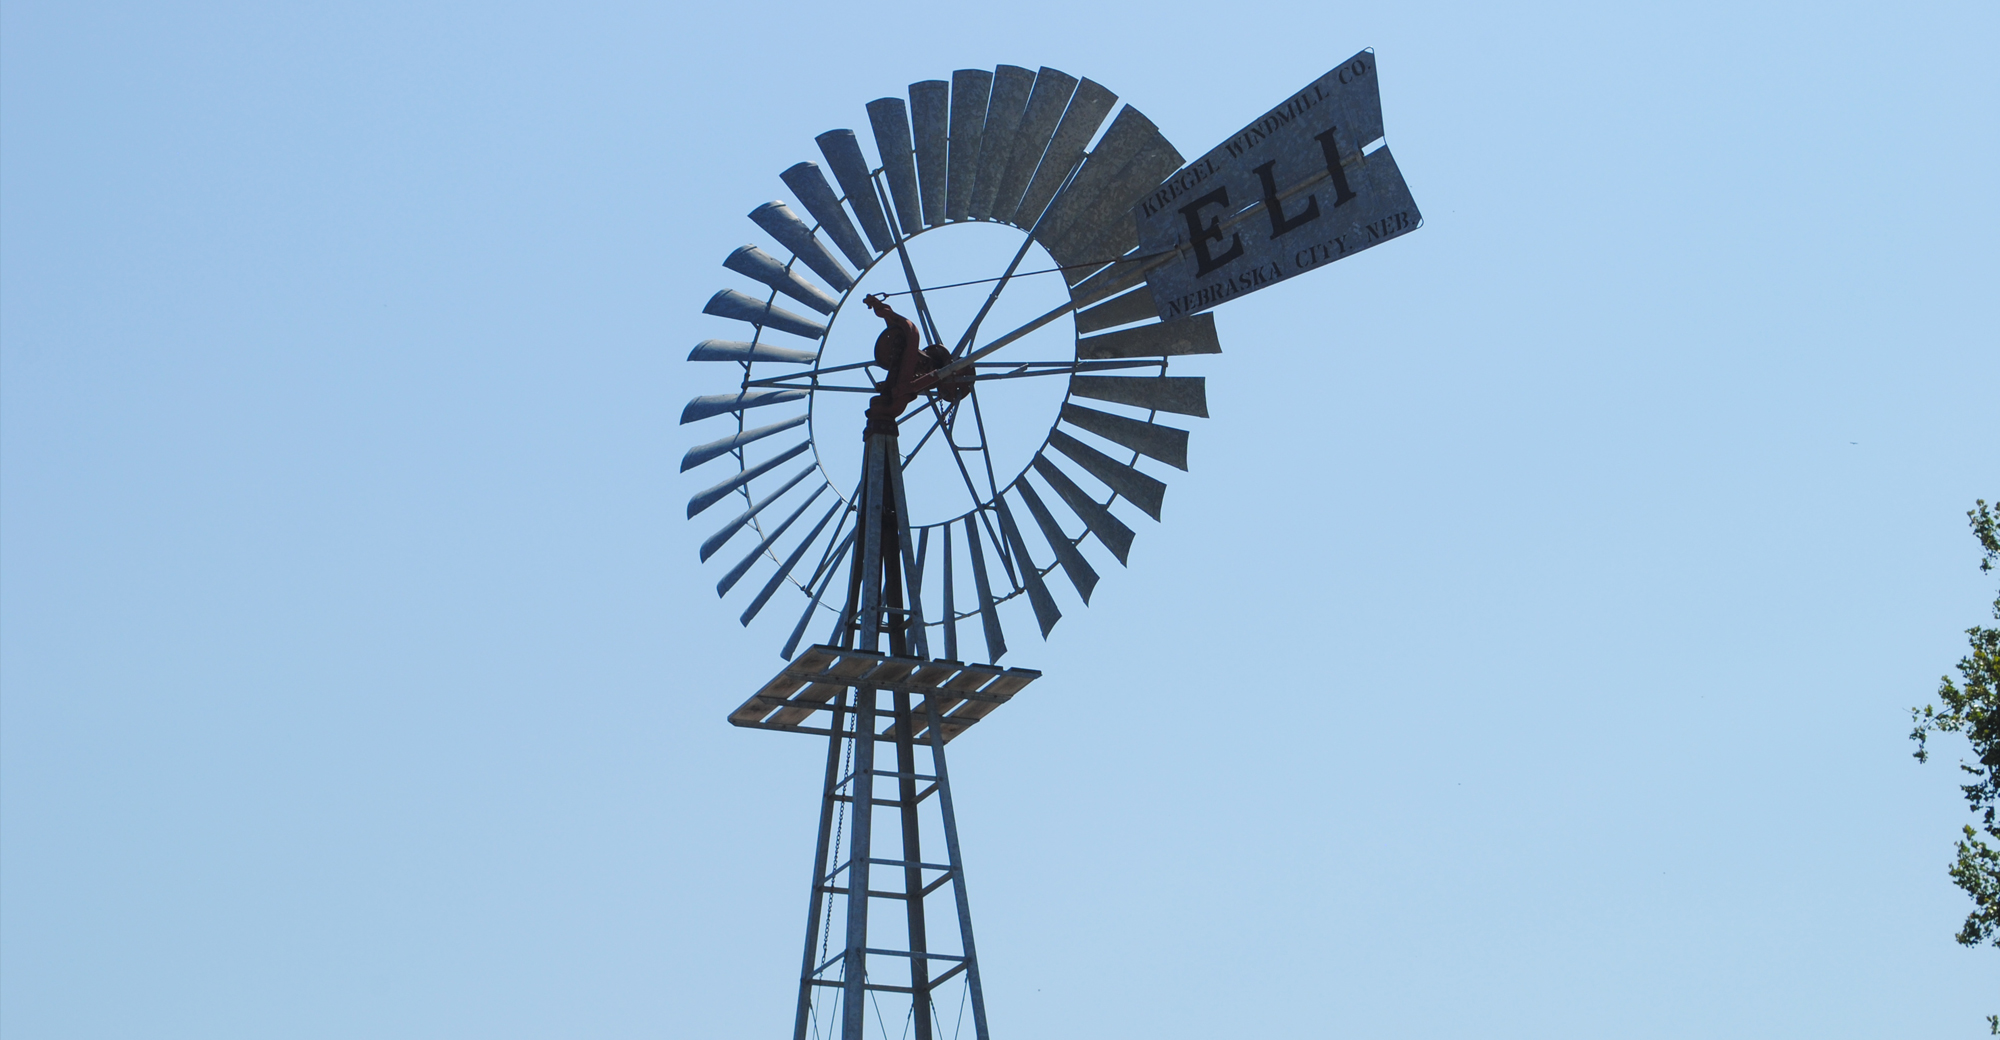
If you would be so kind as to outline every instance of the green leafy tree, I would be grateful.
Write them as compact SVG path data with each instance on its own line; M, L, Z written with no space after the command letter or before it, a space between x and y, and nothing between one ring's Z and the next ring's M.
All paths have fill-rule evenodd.
M1978 763L1961 762L1961 770L1972 779L1960 787L1979 826L1965 825L1949 874L1975 904L1955 939L1967 947L1990 943L2000 948L2000 849L1987 841L2000 842L2000 822L1995 821L2000 805L2000 629L1975 626L1967 630L1971 652L1958 662L1959 681L1943 676L1936 696L1941 704L1912 709L1914 727L1910 736L1919 745L1914 757L1928 762L1927 738L1934 733L1963 733ZM2000 502L1991 507L1982 499L1967 515L1983 552L1980 569L1989 574L2000 559ZM2000 1016L1989 1016L1988 1023L1993 1035L2000 1035ZM2000 621L2000 595L1995 595L1993 617Z

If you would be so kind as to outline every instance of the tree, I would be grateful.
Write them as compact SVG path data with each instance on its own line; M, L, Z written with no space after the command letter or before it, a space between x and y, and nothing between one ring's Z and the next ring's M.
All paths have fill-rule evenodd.
M2000 805L2000 628L1973 627L1967 630L1971 653L1958 661L1959 683L1944 675L1936 696L1943 706L1928 705L1912 709L1914 728L1909 736L1919 744L1914 756L1921 762L1928 761L1927 738L1934 733L1962 733L1967 737L1978 764L1961 763L1960 769L1973 780L1960 788L1980 826L1965 825L1949 873L1953 880L1972 899L1974 907L1955 939L1968 948L1990 942L2000 948L2000 850L1985 839L2000 842L2000 824L1995 821ZM1982 499L1966 514L1982 549L1981 571L1989 574L2000 559L2000 500L1992 508ZM1988 1016L1992 1034L2000 1036L2000 1016ZM2000 594L1996 594L1992 616L2000 622Z

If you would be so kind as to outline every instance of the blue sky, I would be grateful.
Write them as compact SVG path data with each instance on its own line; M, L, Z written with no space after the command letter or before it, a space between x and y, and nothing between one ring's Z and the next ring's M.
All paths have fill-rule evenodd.
M1951 942L1967 904L1943 873L1963 814L1949 752L1922 768L1909 758L1907 708L1926 699L1993 597L1961 514L1995 495L1995 12L1991 5L1148 6L188 5L11 2L0 23L0 1030L24 1037L774 1036L788 1028L821 760L811 740L732 729L722 717L777 667L778 622L739 628L682 503L707 482L676 464L709 431L675 425L687 398L720 389L685 353L720 326L699 313L759 205L826 128L866 126L864 103L958 68L1046 64L1108 85L1193 156L1363 46L1377 49L1389 139L1427 224L1402 240L1221 308L1208 404L1162 518L1044 644L1022 629L1007 660L1047 676L952 749L972 900L996 1036L1976 1036L2000 1004L1995 955Z

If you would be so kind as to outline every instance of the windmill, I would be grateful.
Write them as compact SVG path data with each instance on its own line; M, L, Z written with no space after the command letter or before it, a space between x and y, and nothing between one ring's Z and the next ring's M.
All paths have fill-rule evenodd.
M733 725L826 737L824 778L793 1038L841 1037L989 1035L945 747L1041 675L998 663L1007 652L1005 618L1027 616L1045 639L1060 618L1055 577L1087 605L1105 558L1127 563L1133 510L1159 521L1166 488L1159 468L1186 469L1188 432L1164 418L1207 416L1204 377L1168 372L1221 351L1210 309L1414 230L1422 219L1384 142L1374 52L1359 52L1196 159L1188 162L1145 116L1099 84L1051 69L962 70L866 105L876 162L848 128L818 135L825 166L802 161L779 175L806 214L774 200L749 214L787 258L751 244L730 252L723 266L757 286L716 292L703 312L745 323L748 339L701 341L689 360L730 366L735 389L689 401L680 421L734 420L733 430L687 451L683 472L727 459L733 471L689 500L690 519L728 501L739 509L700 546L704 561L736 544L716 591L725 597L761 570L739 618L747 626L788 589L800 611L780 650L787 665L727 717ZM1018 460L998 449L1017 424L990 407L1017 387L1057 389L1038 446ZM929 267L933 245L974 234L990 265L976 277L937 277ZM1049 306L1018 307L1027 283ZM913 512L911 486L936 493ZM1010 332L985 331L1012 307Z

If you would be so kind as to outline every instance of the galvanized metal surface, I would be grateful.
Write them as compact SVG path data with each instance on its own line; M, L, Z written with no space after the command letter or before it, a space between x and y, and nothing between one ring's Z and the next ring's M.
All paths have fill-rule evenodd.
M1115 118L1066 190L1050 203L1037 235L1039 242L1057 241L1064 235L1071 220L1094 200L1125 166L1148 138L1158 136L1157 128L1138 110L1128 105Z
M680 469L684 472L713 459L729 453L765 437L804 424L808 419L808 415L802 414L793 418L742 431L692 448L684 455Z
M1132 212L1142 252L1179 251L1175 260L1152 271L1148 280L1161 314L1170 320L1194 313L1320 267L1416 229L1422 218L1387 147L1366 150L1383 136L1376 57L1364 50L1296 93L1170 177L1136 203Z
M1091 533L1108 549L1121 565L1127 562L1134 533L1103 505L1083 491L1060 469L1042 455L1037 455L1031 464L1032 468L1083 521Z
M810 228L785 203L773 201L759 206L749 214L752 220L837 291L844 292L853 286L854 280L829 249L814 236Z
M754 245L746 244L731 253L724 261L724 267L760 282L791 298L800 302L823 314L832 314L838 306L838 300L786 268L784 264Z
M1140 325L1078 340L1077 349L1078 360L1093 360L1161 356L1177 356L1220 353L1212 315L1203 314L1186 321Z
M948 157L948 132L950 84L941 80L928 80L911 84L909 90L913 137L923 217L925 226L935 226L945 222Z
M1046 638L1061 616L1040 575L1008 507L1003 493L992 500L999 519L1002 533L1010 545L1043 637Z
M820 225L820 232L826 235L857 269L866 269L872 261L873 255L861 238L817 164L808 161L795 164L779 176Z
M1064 531L1028 481L1020 478L1012 487L1021 497L1056 556L1059 563L1083 602L1087 605L1099 577Z
M1096 410L1072 403L1065 403L1060 414L1063 421L1181 470L1187 471L1186 451L1188 435L1186 431Z
M737 393L699 396L691 400L684 408L679 423L685 424L718 415L738 413L748 409L804 399L809 395L803 390L750 390Z
M736 319L810 339L818 339L824 335L827 326L820 323L754 298L733 289L725 289L715 293L704 307L703 312L711 315Z
M870 166L861 152L857 136L851 129L834 129L820 134L816 139L845 196L847 204L855 214L875 253L885 252L893 246L898 237L891 232L885 215L876 197L869 173Z
M1165 489L1164 483L1079 441L1059 429L1050 433L1049 445L1066 456L1122 497L1130 501L1156 520L1160 519Z
M918 234L923 227L910 124L902 99L891 97L871 101L867 107L871 128L889 185L898 224L904 236Z
M1033 84L1004 164L996 180L995 193L988 210L994 219L1012 223L1024 189L1041 162L1051 137L1077 87L1077 79L1058 70L1042 67L1034 75Z
M807 477L816 473L816 466L809 465L779 487L756 500L741 514L734 518L703 542L700 548L700 559L705 562L740 530L749 523L766 507L783 496Z
M716 587L717 596L724 596L772 546L827 489L823 483L803 501L792 514L779 524L719 580Z
M728 494L744 486L783 463L801 454L810 447L810 441L805 441L793 446L762 462L744 469L692 497L687 508L687 516L691 518L708 509Z
M993 74L983 69L955 70L951 82L948 173L946 205L947 219L966 220L979 161L982 134Z
M1116 377L1079 375L1071 378L1071 391L1073 395L1157 411L1165 411L1207 418L1204 377Z
M1076 327L1079 334L1088 333L1125 324L1157 318L1157 310L1149 290L1134 290L1076 313Z
M1066 108L1061 111L1057 123L1045 137L1038 163L1021 163L1014 166L1002 193L1016 199L1008 219L1018 227L1029 228L1035 224L1084 154L1085 147L1118 99L1112 92L1086 78L1077 84Z
M817 352L783 347L773 344L710 339L701 341L691 352L688 361L740 362L765 362L807 364L817 359Z
M1029 93L1035 83L1036 73L1018 66L1000 65L995 70L982 132L977 170L968 202L967 213L971 219L985 219L992 215L996 191L1006 172Z

